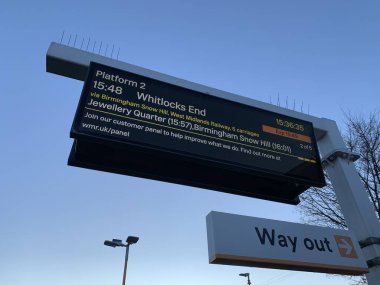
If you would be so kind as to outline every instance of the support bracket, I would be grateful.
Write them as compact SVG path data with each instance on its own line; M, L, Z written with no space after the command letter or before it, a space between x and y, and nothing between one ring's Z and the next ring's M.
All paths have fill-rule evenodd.
M376 244L380 244L380 238L376 237L369 237L364 240L359 241L359 244L361 248L362 248L372 245Z
M360 158L360 155L356 153L353 153L344 149L336 149L329 153L321 159L322 163L322 167L324 168L329 165L333 165L333 163L337 158L341 158L347 160L349 161L347 162L354 162Z
M376 244L380 245L380 238L376 237L369 237L364 240L359 241L359 244L361 248L363 248L372 245L376 245ZM366 261L369 268L380 265L380 257L376 257Z
M367 265L369 268L380 265L380 257L376 257L367 261Z

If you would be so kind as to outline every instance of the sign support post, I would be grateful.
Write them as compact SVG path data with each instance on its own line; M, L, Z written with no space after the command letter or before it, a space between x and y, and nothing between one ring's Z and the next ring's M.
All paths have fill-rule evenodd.
M326 128L327 132L325 136L318 141L318 144L323 163L331 181L343 214L349 229L355 233L359 241L364 241L371 237L380 238L380 224L370 203L366 191L350 158L352 157L350 153L340 150L346 150L346 147L335 122L331 120L321 119L325 121ZM365 257L370 267L370 273L366 274L367 280L369 285L374 285L379 284L380 278L380 262L377 261L380 256L380 244L373 243L369 243L369 245L362 248ZM336 155L339 151L343 155Z

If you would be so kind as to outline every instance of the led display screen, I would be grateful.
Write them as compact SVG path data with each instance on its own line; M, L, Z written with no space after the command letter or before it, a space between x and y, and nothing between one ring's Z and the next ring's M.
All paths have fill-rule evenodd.
M303 185L303 190L311 186L322 187L325 183L312 124L308 122L213 96L129 72L95 63L91 63L71 132L71 137L79 141L96 142L98 150L102 144L124 151L135 148L160 157L170 154L174 159L230 170L236 173L241 173Z

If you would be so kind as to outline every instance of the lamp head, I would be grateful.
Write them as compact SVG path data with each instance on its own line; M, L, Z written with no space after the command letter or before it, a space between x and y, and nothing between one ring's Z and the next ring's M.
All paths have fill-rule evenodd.
M112 241L107 241L109 240L104 241L104 245L111 246L111 247L115 247L119 246L121 247L125 246L122 242L122 240L116 239L112 239Z
M104 240L104 245L114 247L118 246L117 245L115 242L106 240L105 242Z
M134 244L138 242L139 238L140 237L132 236L128 236L127 240L126 240L128 244Z
M117 239L113 239L112 242L116 244L118 246L125 246L122 242L122 240Z
M248 277L249 277L249 273L243 273L239 274L239 276Z

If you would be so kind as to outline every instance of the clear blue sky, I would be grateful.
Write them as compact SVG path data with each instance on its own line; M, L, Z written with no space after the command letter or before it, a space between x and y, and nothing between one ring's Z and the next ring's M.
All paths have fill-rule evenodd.
M209 284L246 284L239 272L250 272L255 285L298 284L348 285L348 280L320 274L215 265L208 265L205 217L211 210L290 221L300 221L296 207L183 186L76 168L67 166L67 159L72 142L69 133L83 83L45 72L45 55L51 41L59 42L65 30L64 43L77 34L79 45L83 37L120 47L120 60L192 81L266 102L277 103L279 95L280 105L292 108L295 100L297 108L316 116L334 119L343 127L344 111L368 113L379 107L380 83L380 5L379 1L329 0L274 0L250 1L200 0L176 1L172 0L106 1L5 1L0 10L1 58L0 73L1 81L0 122L1 126L0 207L0 284L27 285L68 284L74 285L121 284L124 251L103 246L103 240L138 235L142 239L131 249L127 284Z

